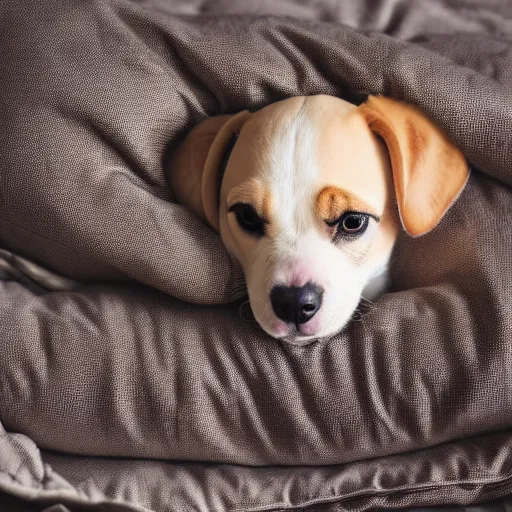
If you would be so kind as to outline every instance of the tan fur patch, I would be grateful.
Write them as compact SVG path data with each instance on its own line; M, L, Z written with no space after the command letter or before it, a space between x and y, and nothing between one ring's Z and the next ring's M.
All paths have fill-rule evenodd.
M317 196L316 207L316 212L318 217L325 222L334 222L342 216L345 211L354 211L371 214L375 216L379 216L369 205L359 198L352 194L334 186L328 186L323 188Z
M345 192L338 188L333 186L327 186L321 190L317 197L316 208L317 216L325 222L333 222L339 218L347 209L348 203L348 199Z

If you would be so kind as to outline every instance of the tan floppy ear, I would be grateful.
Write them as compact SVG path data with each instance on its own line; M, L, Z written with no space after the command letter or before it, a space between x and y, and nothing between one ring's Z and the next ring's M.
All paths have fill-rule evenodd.
M246 110L234 115L224 115L208 118L194 127L174 154L168 170L168 180L172 190L178 202L191 210L206 221L214 230L219 231L219 203L220 187L222 179L221 173L225 158L238 131L250 116L250 112Z
M395 189L401 220L404 228L409 235L415 237L425 234L435 227L462 191L469 177L469 167L462 153L434 123L417 108L399 101L384 97L370 96L367 102L359 107L370 129L384 140L389 152Z

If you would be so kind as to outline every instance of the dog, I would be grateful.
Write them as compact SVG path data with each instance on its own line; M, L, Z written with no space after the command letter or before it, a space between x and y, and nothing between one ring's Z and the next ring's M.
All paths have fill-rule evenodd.
M416 107L387 97L371 96L360 107L331 95L291 97L256 111L210 117L194 127L175 152L169 167L168 180L177 201L194 212L219 233L228 252L243 267L251 309L261 328L272 337L302 344L338 333L348 324L362 297L373 300L383 293L387 285L388 266L397 235L402 228L412 237L424 235L436 226L462 191L469 177L469 167L462 153L436 125Z

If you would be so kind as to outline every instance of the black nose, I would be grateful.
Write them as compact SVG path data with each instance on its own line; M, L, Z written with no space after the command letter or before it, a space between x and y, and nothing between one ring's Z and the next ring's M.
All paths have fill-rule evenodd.
M309 283L301 287L290 287L279 285L275 286L271 291L270 296L272 307L277 317L288 323L292 322L297 325L305 323L313 317L320 308L322 301L323 290L319 287L311 283Z

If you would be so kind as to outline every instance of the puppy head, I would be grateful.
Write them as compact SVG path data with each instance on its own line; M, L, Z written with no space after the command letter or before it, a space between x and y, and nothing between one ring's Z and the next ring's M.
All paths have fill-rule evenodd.
M269 335L298 343L332 335L344 327L357 307L365 286L386 268L401 223L410 236L420 236L435 227L467 182L469 170L463 156L438 128L418 110L395 100L373 96L360 108L338 98L322 96L292 98L270 105L255 113L246 112L206 120L195 128L178 151L172 164L170 182L178 200L201 216L219 232L228 251L241 265L245 273L251 306L256 320Z

